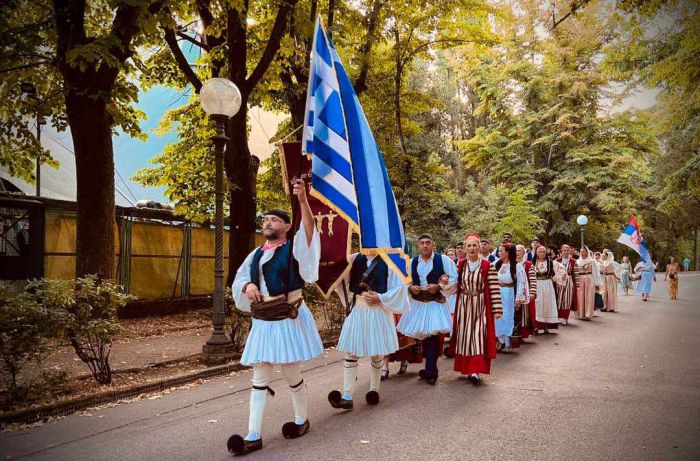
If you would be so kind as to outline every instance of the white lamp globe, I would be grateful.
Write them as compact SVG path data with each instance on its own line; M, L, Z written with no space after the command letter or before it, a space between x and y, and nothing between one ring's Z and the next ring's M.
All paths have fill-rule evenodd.
M577 224L581 226L585 226L588 222L588 220L587 216L583 215L579 215L577 219Z
M228 79L220 78L213 78L206 81L203 85L200 91L200 98L201 104L205 112L210 115L222 115L228 117L232 117L239 111L241 104L241 95L239 90L235 84Z

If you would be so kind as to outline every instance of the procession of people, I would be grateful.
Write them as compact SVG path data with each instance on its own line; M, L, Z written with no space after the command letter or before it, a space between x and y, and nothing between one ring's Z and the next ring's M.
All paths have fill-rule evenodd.
M333 409L353 410L355 385L358 378L358 360L363 357L370 358L369 387L365 395L366 404L374 406L380 402L380 383L389 377L389 363L401 361L398 374L405 374L409 363L423 363L418 375L420 381L434 386L439 378L438 358L443 354L453 360L452 369L478 386L499 353L510 354L531 336L544 334L568 324L572 311L579 320L590 321L598 308L602 312L617 312L618 282L627 294L634 280L638 279L636 290L647 302L655 274L654 264L642 261L633 270L628 257L618 264L611 250L592 252L585 244L577 251L567 244L543 246L537 238L530 241L530 251L514 243L511 233L504 233L498 246L492 250L489 240L471 232L444 254L436 251L433 237L426 233L418 237L418 255L411 259L408 285L378 254L356 253L350 256L350 270L336 289L346 314L336 349L344 353L338 389L330 389L327 399ZM271 210L264 216L263 231L267 243L251 252L239 269L232 287L236 308L251 314L252 324L240 362L253 368L248 431L246 435L232 435L228 442L229 452L244 455L263 448L261 432L267 396L275 393L270 386L274 365L279 365L291 392L294 418L282 425L282 435L290 440L303 436L310 428L307 412L308 393L300 369L303 363L320 355L324 348L313 316L303 300L302 287L319 279L320 239L309 207L304 181L298 179L292 187L300 205L301 224L290 242L286 238L292 227L290 216L282 210ZM671 280L671 296L677 292L678 265L670 261L665 276Z

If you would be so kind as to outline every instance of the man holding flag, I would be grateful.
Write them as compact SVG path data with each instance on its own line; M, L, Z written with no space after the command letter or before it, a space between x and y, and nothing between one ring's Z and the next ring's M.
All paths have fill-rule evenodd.
M369 356L372 360L370 390L366 396L367 403L376 404L379 400L378 392L383 356L398 350L398 343L391 315L387 309L399 312L406 306L405 284L408 280L408 257L404 250L405 240L403 227L385 164L354 89L331 40L325 32L319 18L316 23L311 58L302 146L303 152L311 156L311 195L327 205L349 224L351 230L360 235L360 253L353 256L348 289L343 282L341 298L352 311L345 321L337 349L345 351L343 393L333 390L328 397L333 408L348 409L353 407L352 386L356 378L358 357Z
M637 294L641 294L644 302L648 301L649 296L652 286L652 281L656 282L655 271L655 267L649 252L648 246L642 234L637 222L636 216L632 216L629 222L622 232L617 242L625 245L636 251L640 255L641 260L635 267L634 272L640 275L640 280L637 285L636 290Z

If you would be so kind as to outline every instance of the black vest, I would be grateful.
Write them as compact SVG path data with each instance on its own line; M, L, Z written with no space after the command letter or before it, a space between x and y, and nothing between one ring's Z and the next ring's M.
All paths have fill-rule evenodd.
M386 263L380 256L376 256L379 260L377 264L369 275L365 281L374 291L381 294L386 293L388 280L388 267ZM350 291L356 294L360 294L365 291L359 285L362 280L363 273L368 269L367 258L364 254L358 254L354 259L351 270L349 287Z
M428 284L438 284L440 277L445 274L443 266L442 255L436 252L433 256L433 267L431 271L427 276L427 280ZM412 259L411 268L412 284L415 285L420 286L420 278L417 271L418 264L420 256L417 256Z
M303 288L305 283L300 274L298 262L292 257L292 267L289 268L290 253L292 250L292 241L287 241L284 245L274 250L274 255L270 260L263 264L262 269L266 286L270 296L277 296L285 293L285 285L289 279L289 292ZM260 261L264 252L260 246L254 254L250 269L250 281L257 284L260 288L260 273L259 269Z

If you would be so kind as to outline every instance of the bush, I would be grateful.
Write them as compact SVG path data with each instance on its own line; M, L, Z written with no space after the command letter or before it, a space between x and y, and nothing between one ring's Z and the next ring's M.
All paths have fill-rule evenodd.
M93 274L73 281L55 280L42 280L29 284L45 308L59 314L61 331L66 335L80 359L87 364L94 378L101 384L111 384L111 371L109 359L113 339L120 329L117 319L117 309L123 306L134 297L122 293L119 286L112 280L100 280Z
M31 293L27 291L15 289L9 284L0 280L0 350L2 365L0 372L4 387L8 389L12 400L24 400L32 383L18 385L17 378L23 367L30 362L40 362L47 354L49 350L47 346L48 339L56 334L53 325L56 319L52 312L47 311L45 307L36 302Z
M226 287L225 298L227 309L230 310L226 324L226 332L229 336L237 352L242 352L251 326L251 316L242 312L235 308L235 303L233 302L231 289Z

